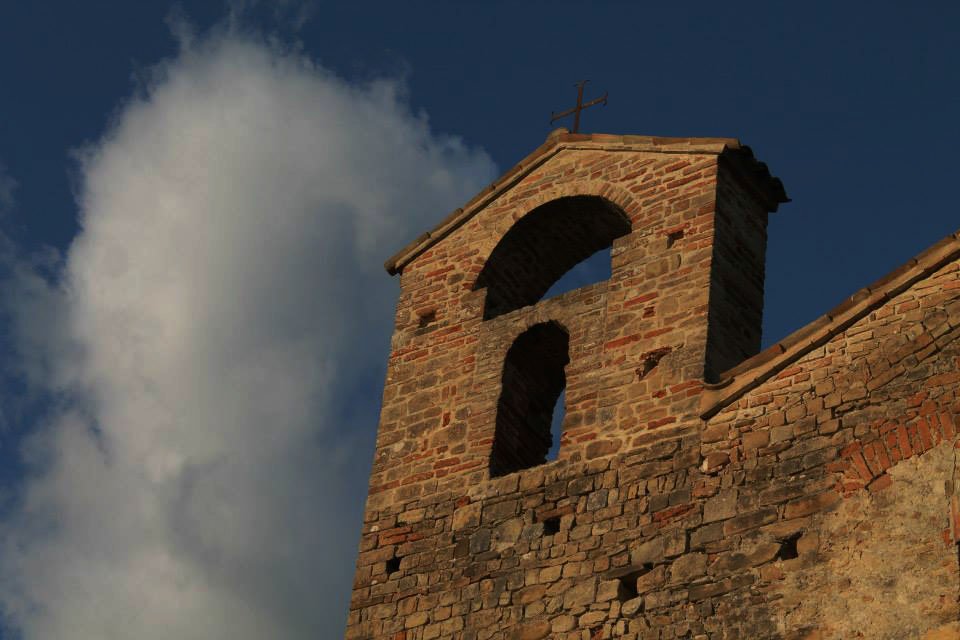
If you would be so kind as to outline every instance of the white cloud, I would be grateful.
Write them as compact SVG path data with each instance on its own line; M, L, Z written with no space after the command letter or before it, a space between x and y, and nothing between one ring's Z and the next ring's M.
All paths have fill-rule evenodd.
M186 43L176 59L159 67L142 95L126 104L101 142L81 152L81 231L69 251L61 283L50 286L23 265L10 292L28 379L46 383L63 408L27 442L25 452L36 466L15 512L0 526L0 604L27 640L342 638L379 399L368 380L382 375L396 288L380 267L384 258L492 179L495 170L486 154L431 132L425 120L411 115L395 83L385 80L354 87L296 54L231 31Z

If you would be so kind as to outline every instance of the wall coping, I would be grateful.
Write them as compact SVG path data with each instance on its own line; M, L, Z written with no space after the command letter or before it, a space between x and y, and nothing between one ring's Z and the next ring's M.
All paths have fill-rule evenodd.
M700 403L701 418L707 420L748 392L754 389L811 351L821 346L865 316L920 281L925 279L948 263L960 257L960 230L934 244L898 268L860 290L826 313L754 356L721 374L719 383L705 384Z

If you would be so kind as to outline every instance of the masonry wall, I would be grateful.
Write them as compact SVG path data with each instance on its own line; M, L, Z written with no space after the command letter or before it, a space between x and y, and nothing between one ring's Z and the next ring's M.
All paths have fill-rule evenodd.
M754 594L754 610L767 612L771 637L858 638L917 638L958 618L957 597L960 590L955 524L950 521L955 482L956 433L960 426L960 343L960 283L955 260L883 305L710 420L703 433L701 450L705 460L716 455L720 488L703 506L711 511L712 540L703 547L707 553L727 553L754 540L799 531L799 558L788 562L760 563L739 572L745 584L729 593Z
M347 638L431 639L544 638L720 639L745 638L920 638L957 620L958 567L955 529L949 524L955 436L960 424L959 376L960 286L956 261L894 298L705 421L699 415L713 331L730 336L739 322L760 315L756 301L732 316L722 314L743 291L762 290L762 246L766 220L752 222L742 244L716 230L715 212L725 208L730 229L739 230L755 215L746 185L733 179L717 189L718 153L609 152L588 149L563 152L526 178L403 269L397 318L347 632ZM525 213L560 196L598 194L619 205L632 221L633 232L614 241L612 279L483 321L484 291L471 286L500 237ZM504 357L522 331L549 320L570 334L564 433L558 461L490 479L489 463ZM734 271L712 272L718 244L735 248L720 259L751 274L743 288L717 284ZM750 326L733 347L718 348L712 362L734 364L760 337ZM644 365L653 353L659 358L649 371Z

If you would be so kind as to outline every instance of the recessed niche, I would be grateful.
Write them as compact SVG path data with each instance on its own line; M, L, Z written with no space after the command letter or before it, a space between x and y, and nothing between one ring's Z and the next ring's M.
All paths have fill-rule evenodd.
M653 371L657 366L662 358L671 352L672 347L664 347L644 353L641 357L642 361L641 366L636 369L636 373L639 379L643 379Z
M637 580L642 576L650 572L653 568L653 563L644 563L634 570L619 576L617 599L622 603L632 600L638 596L637 585Z
M783 539L779 540L780 544L780 548L774 558L781 560L786 560L798 558L799 554L797 545L799 540L802 536L804 532L797 532Z
M418 313L418 328L422 329L428 327L436 321L436 317L437 313L435 309L429 309Z
M401 559L400 557L395 556L386 562L386 572L389 576L399 571L400 567Z
M681 229L668 232L667 237L667 249L671 248L684 237L684 231Z
M549 518L543 521L543 535L553 535L557 534L560 530L561 518L558 516L556 517Z

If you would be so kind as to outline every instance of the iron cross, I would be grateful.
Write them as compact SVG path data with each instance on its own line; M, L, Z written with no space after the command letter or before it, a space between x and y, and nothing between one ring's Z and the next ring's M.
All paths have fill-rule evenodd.
M574 124L571 133L577 133L579 129L580 114L583 109L602 103L605 107L607 103L607 92L601 97L593 100L585 104L582 103L584 86L589 81L585 80L575 85L578 89L577 104L572 108L557 114L551 113L551 124L558 119L565 117L571 114L575 114L574 119Z

